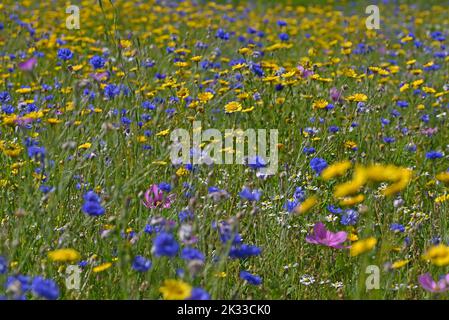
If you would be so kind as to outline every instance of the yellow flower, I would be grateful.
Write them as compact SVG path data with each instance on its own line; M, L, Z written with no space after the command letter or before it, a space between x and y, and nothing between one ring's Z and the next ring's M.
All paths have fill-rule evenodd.
M176 175L180 177L183 176L185 176L189 174L189 172L186 168L182 167L181 167L176 171Z
M88 143L81 144L83 145L78 146L78 149L89 149L92 145L93 144L86 142Z
M64 249L60 249L52 251L51 250L48 254L49 259L56 262L75 262L79 260L80 259L80 255L78 251L77 251L73 249L68 248Z
M355 94L350 96L346 98L348 101L361 102L365 102L369 99L368 98L365 94L357 93Z
M367 181L366 172L364 167L356 167L353 177L351 181L340 184L335 187L334 192L334 197L337 198L349 196L358 192L364 186Z
M301 214L305 213L318 203L318 200L316 196L312 196L308 198L305 201L295 208L295 212Z
M401 268L406 265L411 261L409 260L399 260L395 262L394 262L391 267L394 269L398 269Z
M163 285L159 290L162 294L164 300L183 300L189 297L190 297L192 288L190 285L180 280L170 279L166 280L165 280Z
M445 266L449 265L449 247L443 244L439 244L430 248L423 256L423 259L428 260L433 264L437 266Z
M133 43L129 40L120 40L120 45L121 47L127 49L125 48L129 48L132 44Z
M361 254L369 251L373 249L377 243L377 241L374 237L370 237L370 238L360 240L352 244L351 248L350 249L350 255L353 256L357 256Z
M326 108L329 103L325 100L323 99L318 100L314 101L312 105L313 109L322 109Z
M30 88L20 88L15 91L17 93L28 93L32 91L32 89Z
M346 160L347 161L338 162L329 166L322 171L321 175L324 180L329 180L335 177L344 175L351 167L352 166L351 162Z
M396 194L404 189L410 183L412 176L412 170L403 168L400 168L400 176L398 181L392 184L383 190L382 191L381 193L386 196L390 196Z
M357 148L357 144L353 141L349 140L344 143L345 148L353 150L356 148Z
M436 179L444 183L449 183L449 172L442 172L436 175Z
M104 271L108 269L112 266L112 263L108 262L106 263L104 263L93 268L92 270L94 273L98 273Z
M168 129L161 131L156 134L156 136L165 136L169 134L170 130Z
M348 197L343 199L339 202L340 206L352 206L360 203L364 201L365 197L363 194L359 194L359 195L352 197Z
M435 203L439 203L444 202L449 200L449 194L445 194L445 195L440 196L436 198L435 199Z
M239 102L233 101L225 105L225 109L226 113L231 113L238 112L242 110L242 106Z
M198 99L201 101L199 102L205 103L211 100L214 96L211 92L205 92L203 93L199 93L198 95Z

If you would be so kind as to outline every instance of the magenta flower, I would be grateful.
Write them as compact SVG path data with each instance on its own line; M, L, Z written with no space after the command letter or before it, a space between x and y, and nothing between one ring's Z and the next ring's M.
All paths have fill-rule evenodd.
M342 96L342 92L336 88L334 87L330 89L330 98L331 98L333 102L337 102L341 101Z
M31 71L37 63L37 58L35 57L33 57L25 61L18 64L19 69L20 69L23 71Z
M346 248L348 247L342 245L347 239L347 232L342 231L335 233L327 230L322 222L317 222L314 227L313 233L306 236L306 242L314 244L319 244L330 247L338 249Z
M300 71L301 75L301 77L306 79L307 78L310 76L311 76L315 73L311 70L308 70L303 67L302 65L298 65L297 69Z
M441 293L449 290L449 274L448 274L437 282L435 282L429 272L425 274L423 274L418 277L418 281L423 288L427 291L435 293Z
M170 208L174 196L173 194L166 196L164 195L163 191L159 188L157 184L153 184L145 193L143 202L146 207L151 209L158 208Z

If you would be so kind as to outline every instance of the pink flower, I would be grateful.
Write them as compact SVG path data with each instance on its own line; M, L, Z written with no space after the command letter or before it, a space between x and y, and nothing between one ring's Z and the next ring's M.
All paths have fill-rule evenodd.
M109 80L110 75L108 71L104 71L106 72L96 73L94 73L90 74L90 78L91 76L95 81L100 82L104 80L106 81Z
M170 208L174 196L173 194L166 196L165 197L163 191L159 189L158 185L154 184L153 184L145 193L143 202L146 207L151 209L158 208Z
M342 231L335 233L327 230L322 222L317 222L314 227L313 233L306 236L306 242L314 244L319 244L330 247L338 249L347 248L341 244L347 240L347 232Z
M418 281L423 288L427 291L435 293L441 293L449 290L449 274L448 274L437 282L435 282L429 272L425 274L423 274L418 277Z
M311 70L309 70L305 69L302 65L300 65L296 68L300 71L302 78L308 78L308 77L313 75L315 73Z
M35 57L33 57L25 61L18 64L19 69L20 69L23 71L31 71L37 63L37 58Z
M330 89L330 98L331 98L333 102L337 102L341 101L342 93L341 91L334 87Z
M436 128L429 128L421 130L421 133L424 135L431 136L438 132L438 127L434 127Z

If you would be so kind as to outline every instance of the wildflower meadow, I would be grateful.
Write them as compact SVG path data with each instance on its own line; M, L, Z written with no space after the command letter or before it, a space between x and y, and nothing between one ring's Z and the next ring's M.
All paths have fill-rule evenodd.
M156 300L447 299L449 292L449 48L449 1L378 1L258 1L146 0L23 1L3 0L0 5L0 298L5 300L140 299Z

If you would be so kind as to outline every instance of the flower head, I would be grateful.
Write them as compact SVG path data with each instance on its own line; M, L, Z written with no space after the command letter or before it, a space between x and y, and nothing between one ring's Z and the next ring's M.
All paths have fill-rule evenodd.
M313 244L318 244L338 249L347 248L341 244L347 240L347 233L343 231L338 232L334 233L326 229L325 226L322 222L317 222L314 227L314 229L312 233L306 236L306 242Z
M170 279L164 281L163 285L159 290L162 294L164 300L182 300L186 299L190 297L192 293L192 287L188 284L180 280Z

